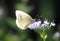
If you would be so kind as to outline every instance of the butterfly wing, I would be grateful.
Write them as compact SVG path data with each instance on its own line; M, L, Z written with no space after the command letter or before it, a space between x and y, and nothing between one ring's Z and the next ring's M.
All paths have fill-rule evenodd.
M22 11L18 10L16 10L15 14L16 12L16 22L17 26L21 29L26 29L28 25L32 23L33 21L32 17L26 13Z

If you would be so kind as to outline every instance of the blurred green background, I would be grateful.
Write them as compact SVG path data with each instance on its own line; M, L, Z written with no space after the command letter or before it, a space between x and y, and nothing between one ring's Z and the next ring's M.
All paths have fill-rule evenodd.
M54 21L56 24L56 26L51 28L48 32L47 35L48 33L48 37L46 41L59 41L60 35L59 31L60 33L60 22L59 18L60 20L59 14L60 16L59 12L60 14L59 7L60 9L59 5L59 1L57 0L0 0L0 41L43 41L41 37L40 37L38 33L33 30L28 29L24 30L19 29L16 25L16 24L15 20L16 22L15 10L20 10L26 12L30 15L31 15L33 19L34 17L35 19L36 15L42 16L41 19L47 18L49 21L55 20Z

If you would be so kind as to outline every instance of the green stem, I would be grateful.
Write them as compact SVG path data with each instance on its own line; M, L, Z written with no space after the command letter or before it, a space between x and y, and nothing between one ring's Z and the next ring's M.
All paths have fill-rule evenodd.
M43 40L45 41L45 39Z

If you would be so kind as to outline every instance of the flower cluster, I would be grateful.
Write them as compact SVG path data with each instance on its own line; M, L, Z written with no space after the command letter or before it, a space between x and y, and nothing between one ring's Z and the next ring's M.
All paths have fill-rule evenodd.
M29 25L28 28L32 30L35 29L44 28L50 26L48 27L55 26L55 23L53 22L48 22L48 20L44 20L44 21L45 22L41 23L43 21L39 20Z

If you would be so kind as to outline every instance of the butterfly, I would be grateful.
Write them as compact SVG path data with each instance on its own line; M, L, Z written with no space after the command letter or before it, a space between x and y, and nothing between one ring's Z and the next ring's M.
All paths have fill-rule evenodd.
M28 14L27 13L20 10L16 10L15 12L16 16L16 23L17 27L21 28L19 29L23 29L23 30L28 28L28 26L31 30L32 27L34 30L33 25L35 27L39 25L41 22L41 20L38 25L37 23L38 21L35 19L34 19ZM34 21L36 20L36 22Z

